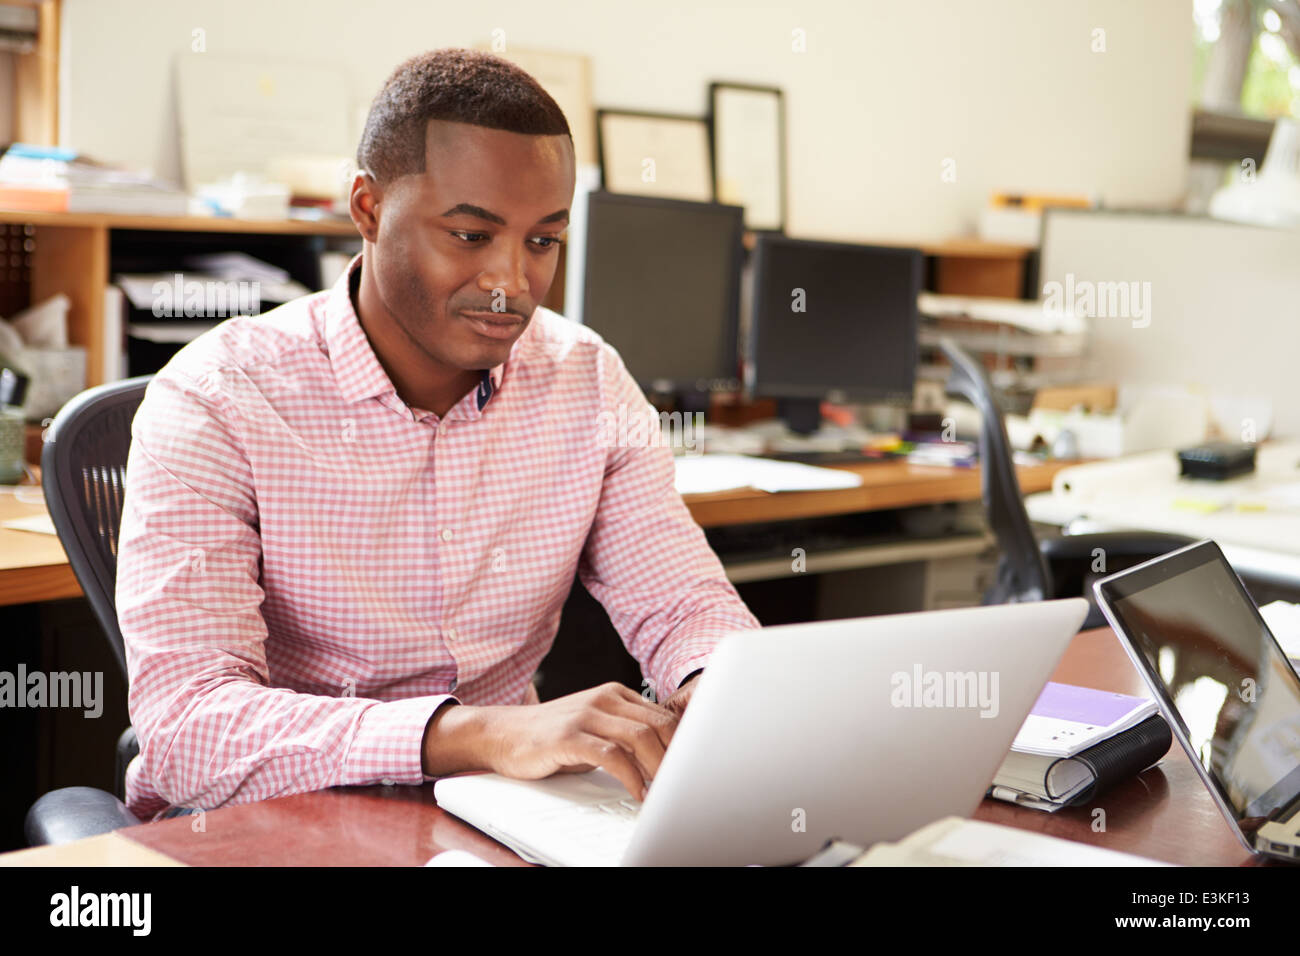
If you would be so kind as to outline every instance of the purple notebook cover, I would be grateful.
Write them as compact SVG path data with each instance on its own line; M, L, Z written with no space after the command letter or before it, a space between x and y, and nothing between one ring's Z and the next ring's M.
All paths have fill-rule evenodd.
M1105 727L1120 720L1137 707L1147 702L1143 698L1053 682L1048 682L1030 712L1036 716L1073 721L1100 727Z

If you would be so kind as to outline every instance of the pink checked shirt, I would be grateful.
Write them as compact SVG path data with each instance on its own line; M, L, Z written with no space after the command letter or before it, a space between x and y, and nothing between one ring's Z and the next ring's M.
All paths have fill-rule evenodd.
M508 358L442 418L403 403L373 352L353 310L346 275L332 289L296 300L261 316L232 318L188 345L152 381L134 421L115 596L130 674L129 710L142 747L127 773L127 804L146 819L174 805L209 808L339 785L422 782L421 741L427 722L441 704L504 705L536 701L530 680L554 640L563 603L576 574L599 601L661 699L705 662L719 638L731 630L757 627L676 491L671 450L648 441L635 448L601 437L601 413L644 414L649 406L614 349L594 332L540 307Z

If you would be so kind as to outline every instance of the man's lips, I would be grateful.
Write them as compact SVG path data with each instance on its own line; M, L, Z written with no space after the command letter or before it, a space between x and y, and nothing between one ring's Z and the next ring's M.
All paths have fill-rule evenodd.
M523 321L524 316L513 312L501 312L474 310L462 310L461 315L501 325L513 325Z
M466 318L475 329L482 335L493 338L503 339L512 337L524 322L525 318L515 313L486 312L467 310L462 310L459 314Z

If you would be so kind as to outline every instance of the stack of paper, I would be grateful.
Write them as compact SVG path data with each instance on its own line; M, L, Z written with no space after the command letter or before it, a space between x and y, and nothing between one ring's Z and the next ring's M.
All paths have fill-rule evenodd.
M963 441L919 442L907 456L907 460L913 464L952 467L972 467L978 463L978 447L975 443Z
M771 492L840 489L858 487L862 482L861 476L851 471L731 454L709 454L700 456L683 456L676 458L676 488L681 495L701 494L748 488Z
M880 843L854 862L850 866L1072 866L1165 866L1170 865L1142 857L988 822L947 817L921 828L898 843Z

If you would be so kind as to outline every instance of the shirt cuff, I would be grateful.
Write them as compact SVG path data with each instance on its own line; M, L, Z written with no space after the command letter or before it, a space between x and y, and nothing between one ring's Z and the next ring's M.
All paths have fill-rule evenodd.
M662 696L664 697L674 692L691 676L703 670L711 653L694 655L670 666L667 676L667 686L672 689Z
M453 695L437 695L376 703L365 710L343 765L338 785L397 784L419 784L424 782L422 745L426 728L431 718L445 702L461 703Z
M689 680L699 674L703 673L704 668L698 668L685 676L677 685L677 689L679 689Z

